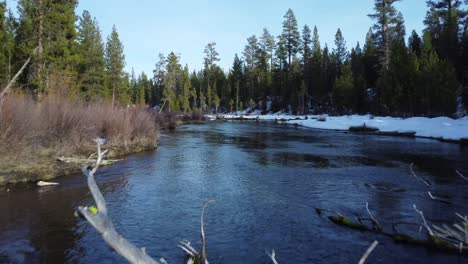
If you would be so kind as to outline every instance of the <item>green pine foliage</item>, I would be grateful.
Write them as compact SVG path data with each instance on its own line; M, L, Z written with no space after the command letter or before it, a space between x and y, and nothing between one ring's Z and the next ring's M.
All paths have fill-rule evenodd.
M110 91L113 105L120 101L121 103L126 104L130 103L131 100L129 90L128 74L124 73L125 61L124 48L122 43L120 40L116 27L114 26L110 35L108 36L106 45L104 61L105 61L106 77L106 89Z
M99 27L97 22L88 11L84 11L78 22L77 45L77 49L78 61L77 65L78 77L78 85L80 90L80 94L88 100L99 98L109 98L111 95L111 91L107 90L105 86L105 76L104 45Z

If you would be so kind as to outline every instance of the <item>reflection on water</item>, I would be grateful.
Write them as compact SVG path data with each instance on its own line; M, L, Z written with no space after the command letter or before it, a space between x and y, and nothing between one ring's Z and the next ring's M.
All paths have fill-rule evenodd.
M445 255L422 248L396 244L386 238L339 227L314 214L314 207L333 208L349 215L364 214L367 201L383 225L390 228L395 219L407 222L419 222L412 208L413 203L422 209L429 220L434 223L455 221L454 212L468 214L468 184L454 173L454 168L468 174L468 149L455 145L430 140L372 136L303 129L265 123L232 123L183 126L175 132L163 136L159 151L135 155L114 166L100 169L97 179L109 205L110 215L119 231L137 245L147 247L147 252L156 258L164 256L170 263L182 263L184 253L175 246L181 239L188 239L200 248L199 219L201 206L208 198L217 200L206 211L207 249L212 263L270 263L264 252L275 248L280 263L355 263L375 238L381 242L370 258L370 262L387 263L467 263L467 257ZM89 205L92 201L82 175L57 179L62 183L57 187L39 189L33 185L11 186L0 189L0 263L126 263L110 250L95 231L84 221L72 215L78 205ZM409 165L414 161L416 173L431 183L430 192L447 199L448 203L433 201L427 197L428 188L409 174ZM417 234L418 228L414 226L402 226L401 231Z

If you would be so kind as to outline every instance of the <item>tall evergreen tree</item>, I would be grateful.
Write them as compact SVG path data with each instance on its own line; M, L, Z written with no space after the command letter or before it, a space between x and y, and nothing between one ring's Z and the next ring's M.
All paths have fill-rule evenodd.
M435 48L441 57L448 60L455 65L458 47L459 23L466 15L460 9L462 2L461 0L430 0L426 3L430 9L427 14L425 22L428 30L431 30L432 36L432 41L434 42Z
M304 83L303 81L304 88L303 90L305 98L304 99L304 112L307 112L309 109L309 92L311 88L311 83L312 79L311 70L312 47L311 31L308 25L305 25L302 32L301 52L302 52L303 75Z
M8 51L8 42L9 36L8 38L7 17L6 18L7 11L6 6L6 2L2 1L0 3L0 60L0 86L4 86L2 85L8 82L9 70L8 64L9 66Z
M192 90L192 86L190 78L190 74L189 70L188 65L186 65L183 70L181 78L182 93L181 100L181 107L184 112L188 112L191 111L191 102L194 96L194 94Z
M347 59L348 55L347 49L346 47L346 43L340 29L338 29L336 34L335 37L335 47L333 50L334 55L335 55L337 71L337 77L341 76L342 70L342 66Z
M78 71L78 80L81 93L89 99L97 96L104 97L111 95L109 91L105 90L104 85L105 75L104 46L97 20L92 18L89 12L85 10L79 19L78 28L78 35L77 39L78 43L78 47L77 52L79 60L77 69Z
M112 92L112 105L114 106L117 100L121 101L123 103L128 103L129 99L124 70L125 64L125 56L123 52L124 47L122 43L119 38L117 30L115 26L113 26L112 31L107 40L105 52L105 57L106 73L108 89Z
M311 35L311 31L308 25L305 25L302 32L302 38L301 45L300 49L302 54L302 62L304 66L308 64L310 59L312 55L312 48L311 46L312 42Z
M288 10L284 17L283 25L282 38L284 42L284 45L287 51L288 55L288 68L290 64L291 66L292 59L297 53L299 51L300 43L300 34L298 30L297 20L292 9L288 9Z
M155 66L155 68L153 72L154 93L155 93L154 99L154 103L157 104L161 104L161 100L163 95L164 88L164 84L166 72L165 73L166 67L166 60L165 56L161 53L158 54L158 59L159 59Z
M205 58L204 57L206 67L210 68L211 69L216 63L216 62L220 61L219 57L219 53L216 50L216 44L215 42L211 42L207 44L204 50Z
M368 15L371 18L376 21L373 27L375 31L375 34L381 55L380 62L384 70L388 70L390 61L392 34L393 31L397 22L397 12L393 4L401 0L375 0L374 9L376 13Z
M410 51L414 53L419 59L421 55L421 39L417 33L417 32L413 30L408 40L408 44Z
M180 107L177 96L179 94L180 88L181 66L179 63L179 57L172 51L167 58L165 82L165 88L163 92L163 99L165 102L167 109L168 107L169 112L174 111L179 111Z
M310 88L309 93L312 97L313 101L312 106L316 108L315 106L321 101L322 93L321 89L322 81L321 83L322 61L322 53L319 35L318 30L316 26L314 26L312 40L312 50L311 69L310 67L311 75L311 84Z
M260 38L260 45L262 49L267 55L267 60L269 60L269 67L271 73L273 66L274 55L275 45L275 41L274 36L268 31L269 30L265 28L264 27L262 36Z

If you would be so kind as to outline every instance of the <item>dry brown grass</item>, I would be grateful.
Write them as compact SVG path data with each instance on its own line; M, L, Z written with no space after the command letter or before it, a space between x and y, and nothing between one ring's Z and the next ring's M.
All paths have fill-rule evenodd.
M1 110L0 129L0 183L3 174L10 169L10 178L14 167L26 174L35 174L34 171L27 171L29 167L33 170L37 167L44 167L42 163L47 161L54 162L58 156L81 157L87 157L95 151L93 139L98 136L106 138L108 142L106 147L111 149L110 156L118 156L155 147L158 139L158 126L155 115L142 108L135 107L119 108L112 109L111 105L105 102L97 103L85 103L77 100L73 101L58 97L48 97L37 103L28 96L9 96L5 101ZM37 165L20 169L25 164Z

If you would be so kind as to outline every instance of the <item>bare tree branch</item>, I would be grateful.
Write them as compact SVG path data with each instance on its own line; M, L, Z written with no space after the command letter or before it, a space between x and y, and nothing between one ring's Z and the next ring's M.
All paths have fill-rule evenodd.
M29 57L20 69L16 74L10 81L0 94L0 122L1 120L1 116L4 99L11 89L11 88L16 81L25 69L30 62L31 61L31 57ZM33 51L36 52L37 48Z
M433 200L439 201L445 203L450 203L450 200L436 196L434 196L430 191L426 192L428 193L429 197Z
M423 225L431 236L434 236L434 234L432 230L428 225L423 213L422 210L420 211L417 209L416 205L413 205L414 209L420 216L423 222L422 223Z
M156 261L146 254L145 248L139 248L134 245L118 234L107 214L107 207L104 198L97 185L94 176L101 163L103 157L108 151L101 151L101 146L105 141L99 138L96 140L98 151L98 156L95 164L91 169L87 166L82 167L82 172L87 178L89 188L96 203L97 207L78 207L78 209L81 214L102 236L105 242L119 254L131 263L148 263L152 264L157 263L165 263L164 259L160 262Z
M372 252L377 246L379 243L379 242L375 240L367 250L364 255L363 255L358 263L360 264L364 264L369 256Z
M366 208L369 215L373 223L375 228L379 230L382 230L382 226L380 224L374 217L370 211L369 209L369 205L367 201L366 206Z
M276 256L275 249L274 251L273 249L271 254L267 252L267 254L270 258L274 264L278 264L277 259L276 261Z
M205 264L209 264L207 257L206 250L206 238L204 228L204 213L207 206L211 203L216 202L213 200L209 200L204 204L201 215L201 228L202 246L202 257L204 260Z
M429 183L420 177L418 177L415 173L413 169L414 163L411 163L410 168L410 170L413 176L417 179L421 181L427 186L429 187L430 185Z
M462 178L468 181L468 178L466 177L461 173L457 170L456 169L456 173Z

